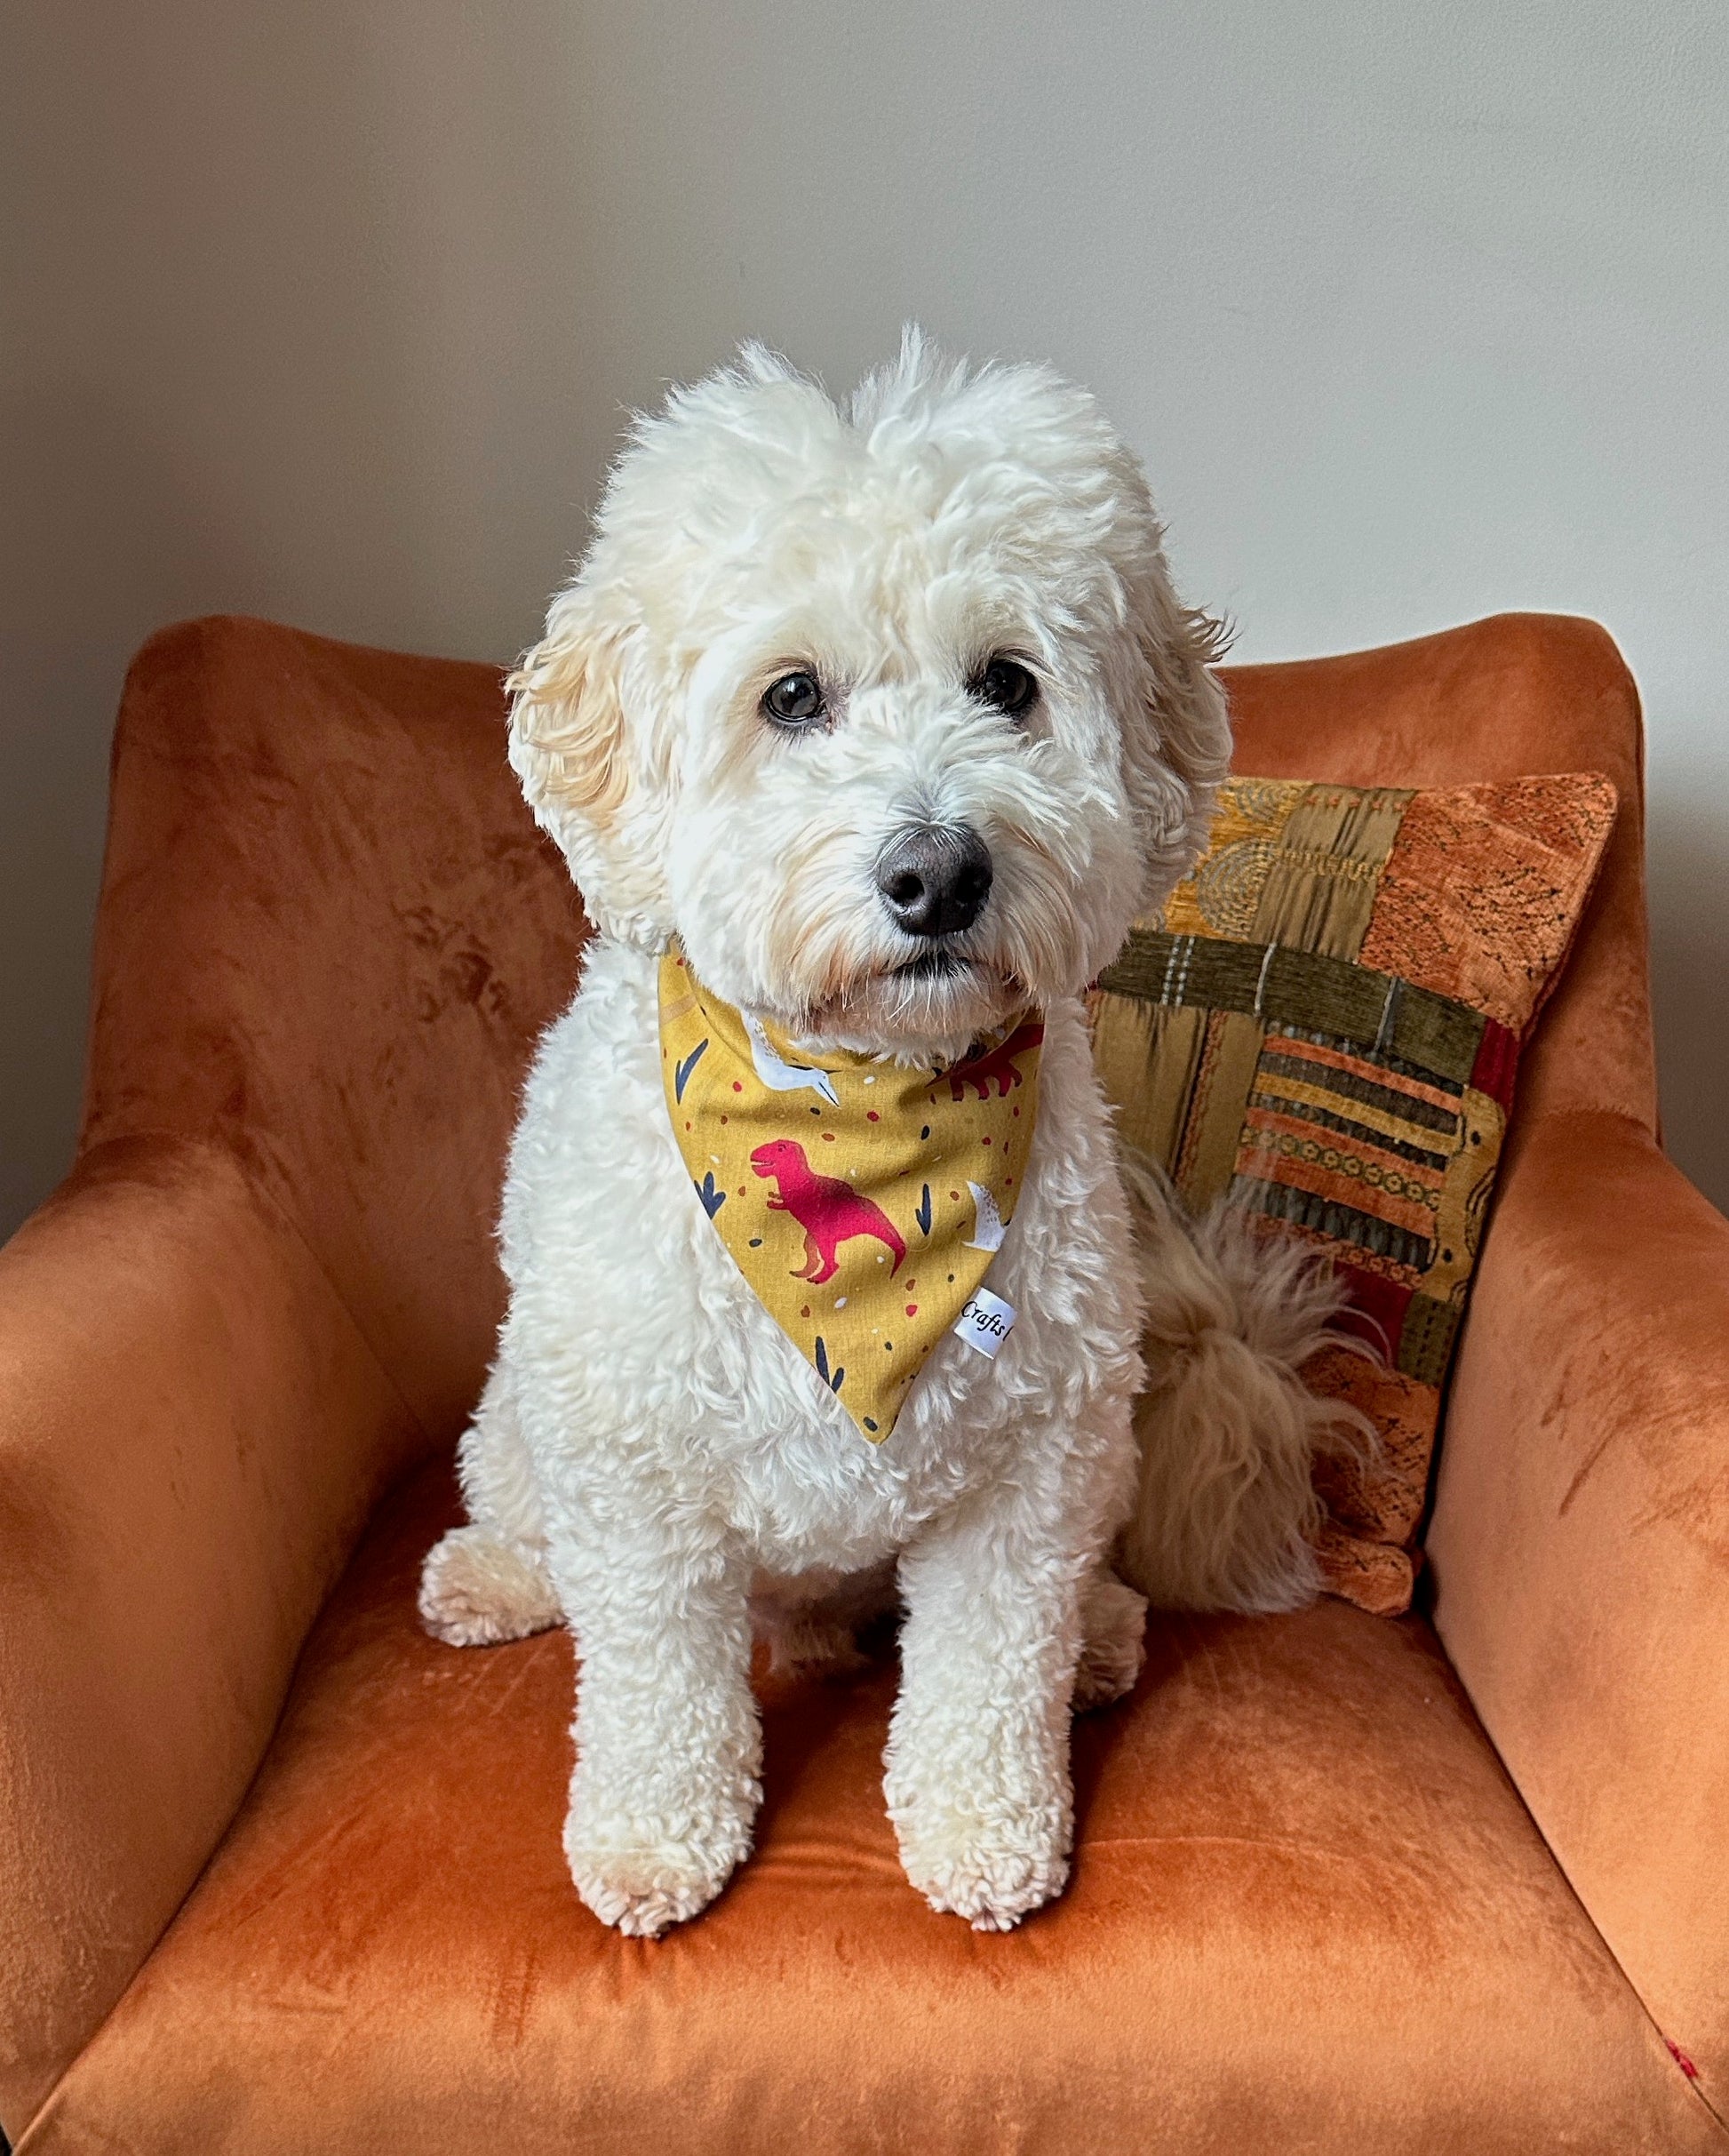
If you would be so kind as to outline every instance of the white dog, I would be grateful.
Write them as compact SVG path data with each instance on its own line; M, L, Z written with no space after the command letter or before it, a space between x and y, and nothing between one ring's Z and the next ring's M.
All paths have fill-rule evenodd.
M1126 1689L1138 1671L1143 1601L1105 1568L1135 1501L1141 1284L1111 1131L1094 1075L1081 997L1138 914L1157 904L1195 858L1230 747L1213 623L1175 599L1143 473L1087 395L1039 367L952 365L912 335L844 408L761 349L640 421L610 479L587 556L513 681L511 757L537 816L562 848L595 926L577 998L541 1043L508 1167L501 1234L511 1299L496 1364L459 1459L469 1517L427 1559L420 1607L440 1638L482 1644L568 1620L582 1654L566 1853L582 1900L622 1931L652 1936L706 1905L751 1847L761 1745L749 1674L753 1614L778 1609L783 1643L830 1636L888 1582L903 1602L902 1683L887 1752L886 1793L907 1876L936 1908L1003 1929L1061 1890L1071 1849L1070 1713ZM988 1282L1014 1326L992 1358L945 1329L930 1348L886 1443L867 1442L830 1383L764 1306L694 1195L664 1088L657 982L670 946L707 994L742 1018L790 1088L861 1058L929 1075L1029 1010L1045 1026L1031 1159Z

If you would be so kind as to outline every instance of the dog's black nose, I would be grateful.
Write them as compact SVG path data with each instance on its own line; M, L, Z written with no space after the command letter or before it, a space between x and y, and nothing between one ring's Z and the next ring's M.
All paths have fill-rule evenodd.
M990 853L975 830L964 825L913 826L897 834L882 855L877 868L878 887L895 923L911 935L933 938L969 927L984 905L992 885L993 872Z

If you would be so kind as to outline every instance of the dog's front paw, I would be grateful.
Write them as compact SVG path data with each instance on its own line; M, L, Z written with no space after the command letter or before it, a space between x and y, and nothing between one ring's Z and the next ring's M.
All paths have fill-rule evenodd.
M696 1915L718 1896L749 1847L749 1833L721 1831L710 1839L620 1841L593 1837L573 1810L566 1823L564 1845L571 1875L582 1902L597 1918L627 1936L656 1938L673 1926Z
M489 1645L520 1639L559 1623L561 1611L546 1573L479 1528L469 1526L449 1531L429 1553L423 1566L418 1605L424 1627L434 1636L454 1646Z
M1067 1835L1046 1822L1015 1822L932 1833L900 1827L900 1844L904 1867L909 1879L936 1911L958 1914L980 1931L1007 1931L1062 1891L1068 1879Z

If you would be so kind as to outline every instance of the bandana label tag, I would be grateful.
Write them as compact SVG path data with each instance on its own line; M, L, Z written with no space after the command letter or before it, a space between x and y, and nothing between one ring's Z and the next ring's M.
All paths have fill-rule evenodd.
M992 1360L1016 1322L1018 1314L1014 1306L981 1285L970 1296L953 1330L973 1348Z

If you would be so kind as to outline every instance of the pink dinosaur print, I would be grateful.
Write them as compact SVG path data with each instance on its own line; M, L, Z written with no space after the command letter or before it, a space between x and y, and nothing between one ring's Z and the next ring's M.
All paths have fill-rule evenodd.
M959 1063L949 1073L952 1101L961 1101L968 1085L976 1086L980 1100L988 1098L992 1082L996 1083L999 1098L1006 1098L1013 1086L1024 1083L1023 1075L1013 1061L1016 1056L1042 1043L1044 1029L1041 1022L1021 1025L997 1047L982 1055Z
M805 1232L805 1266L792 1274L817 1285L827 1282L836 1273L838 1245L854 1237L867 1235L880 1241L895 1254L891 1274L897 1271L906 1254L904 1242L886 1214L872 1201L857 1194L845 1180L812 1170L801 1144L781 1138L756 1147L751 1154L752 1167L759 1178L775 1179L778 1194L767 1199L769 1209L788 1211Z

